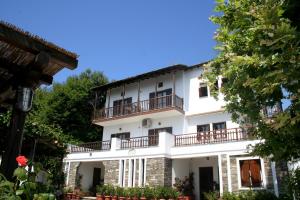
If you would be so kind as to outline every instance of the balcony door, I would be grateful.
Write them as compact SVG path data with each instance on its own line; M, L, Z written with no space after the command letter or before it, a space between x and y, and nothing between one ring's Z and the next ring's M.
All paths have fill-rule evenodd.
M170 88L165 90L159 91L157 91L155 97L155 92L150 93L149 95L150 105L149 104L150 109L159 109L169 107L172 105L172 95L171 97L172 92L172 88Z
M122 140L126 139L130 139L130 132L125 132L123 133L119 133L111 134L111 138L118 138Z
M159 137L159 133L162 132L167 132L171 134L172 134L172 127L164 127L166 128L150 129L148 131L148 145L150 146L154 146L158 144Z
M227 138L226 126L226 122L222 122L218 123L213 123L213 135L214 139L222 139Z
M124 114L130 114L131 112L132 97L124 99L124 104L122 105L123 100L122 99L120 100L115 100L113 103L113 115L116 116Z

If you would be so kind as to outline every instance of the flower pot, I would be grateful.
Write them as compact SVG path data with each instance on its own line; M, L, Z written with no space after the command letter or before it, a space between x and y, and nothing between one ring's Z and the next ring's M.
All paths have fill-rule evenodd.
M111 197L111 200L118 200L118 196L115 195Z
M184 196L178 196L178 198L176 199L180 200L184 200Z
M133 197L132 200L139 200L139 198L137 197Z
M125 200L127 198L125 197L120 197L117 199L121 200Z
M145 197L140 197L140 200L147 200L147 198Z
M104 196L100 194L96 194L96 200L104 200Z
M190 196L184 196L184 200L192 200L192 197Z
M73 193L68 193L67 192L66 197L67 200L71 200L72 198Z
M132 198L130 197L126 197L126 200L132 200Z
M111 196L105 196L105 198L103 199L107 200L111 200Z

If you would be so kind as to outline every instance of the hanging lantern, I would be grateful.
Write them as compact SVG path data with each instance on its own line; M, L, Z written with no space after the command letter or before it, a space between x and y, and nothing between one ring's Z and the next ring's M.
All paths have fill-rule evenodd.
M17 107L24 112L28 112L31 109L32 105L33 96L33 92L32 88L26 87L20 87L18 88L17 99Z

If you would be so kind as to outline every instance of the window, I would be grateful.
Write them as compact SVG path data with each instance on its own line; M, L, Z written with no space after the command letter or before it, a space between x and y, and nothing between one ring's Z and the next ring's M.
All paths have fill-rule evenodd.
M111 134L111 138L118 138L122 140L123 139L129 139L130 137L130 132L126 132L122 133L119 133Z
M207 97L208 96L208 92L207 83L200 83L199 90L199 97Z
M221 80L221 87L227 83L228 82L228 78L224 78L224 76Z
M158 84L158 88L164 87L163 86L163 82L159 82Z
M238 159L239 175L239 183L240 187L253 188L259 188L263 186L262 165L261 159L240 159L239 161Z
M198 141L205 140L209 140L210 136L210 132L209 134L210 129L210 125L209 124L205 124L203 125L198 125L197 128L197 139Z
M226 126L226 122L221 122L217 123L213 123L213 135L214 139L220 139L227 138Z
M213 123L213 130L219 130L226 129L226 122L222 122L218 123Z
M166 132L172 134L172 127L168 127L164 128L154 129L149 129L148 132L148 146L153 146L158 145L159 135L160 132Z
M170 107L172 104L172 98L171 93L172 95L172 89L170 88L165 90L159 91L157 91L155 96L155 92L150 93L149 96L150 102L149 109L163 108Z
M130 114L131 113L132 101L132 97L128 98L119 100L115 100L113 103L113 114L114 116L124 114L122 113L126 114ZM123 100L124 101L124 102L122 105Z

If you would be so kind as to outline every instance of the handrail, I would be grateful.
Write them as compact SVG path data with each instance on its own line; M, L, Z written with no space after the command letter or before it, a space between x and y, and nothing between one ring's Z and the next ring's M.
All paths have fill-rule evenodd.
M127 104L115 106L107 108L103 108L98 110L95 110L94 115L94 119L101 119L112 118L116 117L129 115L137 113L141 113L150 111L155 110L174 107L178 108L182 110L183 108L183 98L178 97L177 95L167 95L165 96L164 96L152 98L145 100Z
M85 152L98 151L110 150L111 146L111 141L109 140L107 141L100 141L94 142L84 143L77 145L71 145L70 149L71 153L81 152Z
M158 146L159 139L159 135L155 135L151 136L135 137L132 138L124 139L121 140L121 149L136 148L141 148L153 146Z
M227 129L215 130L211 131L194 133L178 135L175 135L175 146L185 146L199 144L211 144L216 143L231 142L236 141L247 140L249 137L246 130L245 130L241 128L233 128L231 129Z

